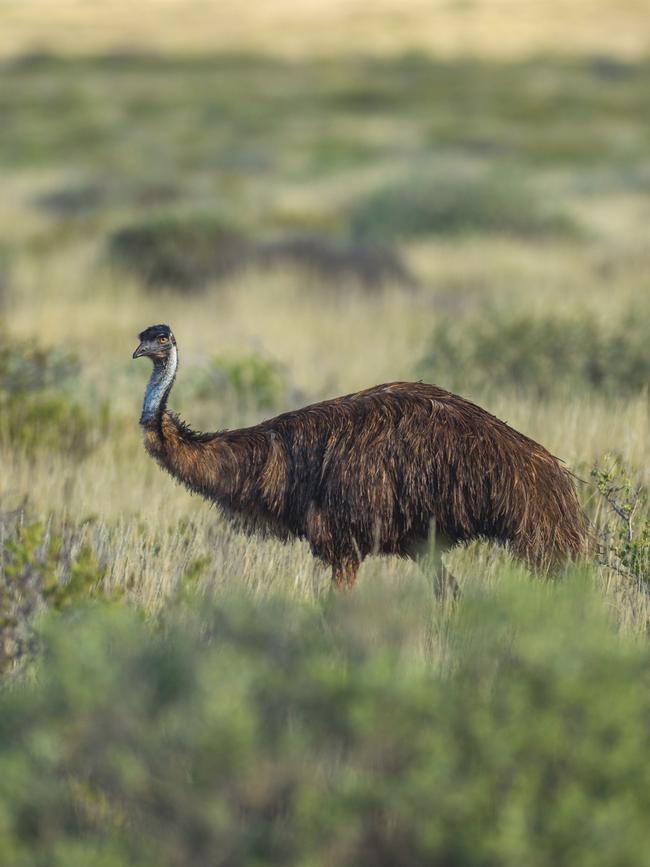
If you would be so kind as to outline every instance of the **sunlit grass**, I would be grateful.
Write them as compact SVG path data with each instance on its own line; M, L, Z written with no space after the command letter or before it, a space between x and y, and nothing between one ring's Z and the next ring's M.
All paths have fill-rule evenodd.
M479 0L469 3L378 0L372 4L357 0L326 4L311 0L266 0L253 4L208 4L195 0L142 0L136 16L127 0L108 0L90 5L82 0L63 4L47 0L31 5L18 0L4 0L0 33L0 51L8 57L39 49L73 54L135 50L163 51L182 54L211 51L234 50L300 57L322 54L333 56L360 51L387 54L415 51L433 52L443 56L478 54L494 57L517 56L546 52L593 54L603 53L634 57L646 53L646 8L642 0L590 0L588 15L581 0L549 0L543 3Z

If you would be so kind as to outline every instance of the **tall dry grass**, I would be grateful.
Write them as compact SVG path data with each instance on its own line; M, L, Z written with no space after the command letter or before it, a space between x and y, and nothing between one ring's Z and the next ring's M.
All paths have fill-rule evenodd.
M14 336L52 346L73 348L82 360L82 393L110 400L114 419L95 451L82 459L68 452L27 452L3 447L0 495L4 508L17 507L26 497L30 517L62 524L89 519L78 541L87 540L108 568L107 585L126 587L130 595L148 610L155 610L197 559L206 558L201 580L206 587L239 584L265 594L276 589L310 599L327 591L329 577L301 542L288 545L242 536L213 507L176 485L155 466L141 447L138 417L149 364L131 361L137 330L158 320L172 324L179 343L181 366L170 404L198 429L215 429L253 422L270 413L252 407L245 412L224 397L196 398L192 383L217 352L261 351L282 364L290 381L290 400L295 405L393 379L411 379L439 316L448 316L454 295L440 295L441 277L415 292L394 288L372 298L357 291L327 299L312 287L301 288L290 273L248 273L195 298L150 294L108 272L82 248L53 254L51 267L35 269L28 260L16 268L7 321ZM513 426L540 441L584 477L603 452L615 452L649 484L650 448L650 409L646 395L614 397L585 392L541 402L523 393L471 395ZM610 570L602 569L598 579L625 629L644 632L649 611L647 598ZM504 555L484 545L450 555L451 565L465 586L490 585L497 581ZM432 273L471 272L475 242L445 247L413 251L413 258ZM512 243L494 248L494 273L521 267L529 274L521 289L533 306L540 304L530 249ZM562 269L587 288L590 262L580 251L563 251L553 266L540 256L536 274ZM370 560L362 569L360 581L413 579L416 573L413 565L395 560ZM606 317L611 298L603 285L600 296L585 289L582 303L590 303ZM605 507L589 483L581 487L582 498L594 515ZM634 280L621 279L620 296L631 294ZM548 289L552 299L560 287Z

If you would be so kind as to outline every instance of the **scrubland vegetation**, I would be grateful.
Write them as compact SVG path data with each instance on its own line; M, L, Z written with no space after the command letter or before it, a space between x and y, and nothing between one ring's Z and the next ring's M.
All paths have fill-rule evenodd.
M44 636L48 652L36 682L0 696L0 790L4 861L15 865L340 864L647 864L649 645L618 635L584 578L553 588L534 586L523 575L502 575L496 588L467 598L443 627L433 613L431 593L412 582L366 583L348 598L329 598L317 607L289 599L220 594L206 607L177 602L149 624L123 605L78 611L64 629L51 624Z
M650 63L621 54L479 59L376 52L370 45L329 58L239 53L164 55L119 51L81 58L42 51L4 60L0 78L2 196L0 214L0 862L13 865L361 864L641 865L647 862L650 564L650 135ZM327 574L302 545L244 537L204 502L173 485L143 452L137 421L148 368L131 360L138 330L157 321L172 325L182 364L171 404L197 429L248 425L279 411L388 380L424 378L475 400L567 461L600 541L595 563L544 583L516 567L507 553L481 544L448 556L464 595L454 606L437 603L427 582L409 562L370 559L351 595L332 598Z

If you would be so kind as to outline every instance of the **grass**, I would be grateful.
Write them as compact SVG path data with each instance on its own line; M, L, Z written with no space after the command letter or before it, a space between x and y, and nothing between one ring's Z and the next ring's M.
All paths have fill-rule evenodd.
M549 0L545 3L484 0L426 4L415 1L381 0L370 6L362 0L349 0L331 5L303 0L265 0L252 6L223 7L194 0L143 0L135 17L127 0L109 0L89 6L81 0L74 0L63 5L47 0L35 5L15 0L4 0L0 33L0 52L7 57L56 49L71 54L113 53L115 66L133 51L185 54L242 50L248 53L269 52L285 57L301 57L324 54L336 57L358 52L360 45L385 55L410 51L446 56L482 55L494 58L554 52L596 55L604 68L617 70L622 58L634 58L647 53L646 10L643 0L592 0L587 15L582 0Z

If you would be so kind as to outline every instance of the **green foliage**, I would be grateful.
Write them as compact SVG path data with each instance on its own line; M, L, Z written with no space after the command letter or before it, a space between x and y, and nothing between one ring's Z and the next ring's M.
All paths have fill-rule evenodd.
M355 282L367 288L373 288L390 282L411 285L413 279L395 251L385 246L355 242L344 244L325 235L305 235L289 236L270 241L252 241L220 218L200 214L195 216L154 218L116 231L109 240L109 256L117 266L133 274L150 288L164 286L190 291L200 290L210 280L218 280L248 266L267 270L274 267L295 268L335 289L342 283Z
M355 199L354 178L358 169L410 173L414 165L436 166L445 161L497 169L499 178L511 170L513 155L524 173L569 168L571 181L587 191L604 181L620 192L647 184L647 95L650 90L650 65L646 60L627 65L623 74L606 72L617 64L612 58L502 62L463 58L443 61L416 55L290 60L223 54L183 58L132 54L114 58L54 58L34 64L30 58L2 65L0 165L35 176L65 172L64 181L45 187L31 201L57 221L83 216L113 226L124 220L125 207L134 208L138 226L147 231L151 208L170 203L193 212L215 201L228 212L269 225L293 184L303 191L318 178L318 193L310 198L321 216L321 192L332 178L334 200L343 187ZM442 205L418 202L419 177L404 194L397 190L387 198L415 200L420 216L408 224L412 231L461 231L479 226L536 235L563 229L514 190L507 179L486 187L470 183L466 194L457 174L454 183L436 186ZM201 285L207 279L171 253L169 264L146 252L145 280ZM536 187L554 215L562 205L543 179ZM402 226L385 215L373 229L401 233ZM123 254L129 272L140 274L133 251ZM327 220L338 219L330 206L328 193L323 198ZM249 208L242 206L250 185L255 191Z
M494 157L516 155L532 163L584 167L602 160L630 167L648 154L644 127L650 69L647 60L628 64L623 75L602 74L606 63L612 69L615 59L490 61L465 58L443 61L422 56L364 57L283 61L260 56L217 54L202 57L124 56L114 63L112 58L49 58L47 63L16 62L4 64L0 111L4 122L0 148L0 162L6 165L96 167L113 172L111 182L127 171L134 177L145 177L156 167L161 179L191 171L200 172L204 186L211 171L259 175L296 166L307 171L329 171L382 161L447 150Z
M267 409L280 406L284 403L288 390L287 373L279 363L256 352L242 354L214 356L209 365L196 373L194 381L194 390L197 397L206 398L221 394L226 400L234 402L239 409Z
M4 245L0 242L0 316L3 312L5 307L10 282L11 260L9 252Z
M440 669L437 651L425 662L421 652L433 622L430 594L377 586L312 607L278 599L222 598L217 606L202 604L152 630L125 607L99 608L50 622L45 635L46 654L36 680L0 694L0 859L14 867L134 865L371 865L384 864L543 865L601 867L650 864L649 793L647 774L650 656L649 646L617 637L584 580L575 576L564 585L549 587L508 579L493 596L462 599L446 633L454 655L454 670Z
M202 288L208 281L224 277L240 264L248 249L247 241L241 233L219 217L207 214L157 217L120 229L111 236L109 242L109 256L116 265L132 273L150 287L167 286L190 291Z
M36 449L64 450L73 452L81 457L96 445L98 437L93 425L85 409L63 397L44 397L40 395L27 395L6 402L2 405L3 417L0 423L0 436L6 438L14 445L29 451Z
M208 555L201 555L192 559L181 575L175 593L170 598L168 605L179 605L193 598L195 598L200 589L200 582L206 572L212 561L212 557Z
M91 547L85 542L72 551L69 539L65 546L62 536L49 532L39 522L18 527L15 536L6 542L0 560L0 674L10 671L33 654L35 646L33 622L35 616L45 605L59 611L91 597L99 591L106 570L99 566Z
M86 217L103 206L106 196L106 190L98 183L79 183L53 190L37 197L36 202L41 209L59 218L75 218Z
M78 364L75 358L68 353L55 349L45 349L30 343L19 344L11 343L3 333L0 345L0 386L3 392L10 396L30 391L41 391L55 386L78 372Z
M35 197L33 202L45 213L59 221L71 221L78 220L80 229L95 215L112 208L135 207L169 206L177 197L176 187L167 180L149 179L145 176L125 177L118 181L114 178L107 178L99 171L93 178L80 177L75 181L53 187Z
M389 246L356 241L344 244L337 240L321 234L291 236L266 243L255 244L254 261L262 270L271 267L291 267L299 269L312 279L318 279L331 293L355 284L367 289L379 288L388 284L410 286L414 285L414 279L396 251Z
M421 364L420 371L424 377L452 389L498 390L507 389L521 390L542 398L586 388L607 393L637 393L650 385L650 343L647 339L650 326L650 311L642 306L604 325L587 315L575 320L554 314L534 316L524 311L501 308L482 309L478 315L445 317L438 320L431 339L431 350Z
M597 488L608 504L613 520L607 521L601 531L601 559L603 563L650 591L650 493L644 486L633 480L619 456L607 455L592 468L591 475Z
M568 216L547 210L541 197L527 187L519 177L498 173L476 178L449 174L435 176L414 176L400 183L392 183L376 191L354 208L350 220L350 229L354 236L365 238L404 238L437 234L449 235L478 232L498 232L530 237L542 237L575 234L575 227Z
M12 342L0 333L0 438L29 452L37 448L43 449L72 451L80 457L92 450L99 439L98 427L104 429L110 419L107 405L101 405L97 418L93 418L89 412L70 395L68 387L78 372L78 363L72 355L55 350L44 349L29 343Z

